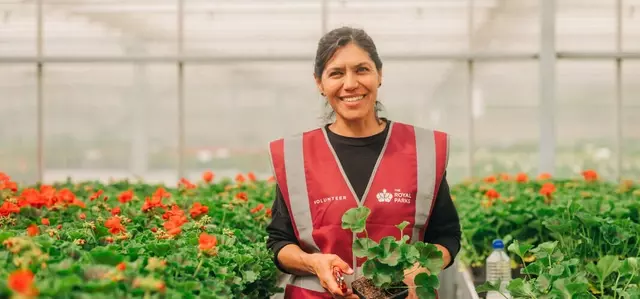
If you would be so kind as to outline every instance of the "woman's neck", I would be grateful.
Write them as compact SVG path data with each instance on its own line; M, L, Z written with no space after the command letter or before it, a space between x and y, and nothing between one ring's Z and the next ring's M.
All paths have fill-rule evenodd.
M347 137L366 137L371 136L377 134L381 132L385 129L386 123L382 118L379 122L377 118L369 118L351 121L347 121L338 117L335 122L328 127L336 134Z

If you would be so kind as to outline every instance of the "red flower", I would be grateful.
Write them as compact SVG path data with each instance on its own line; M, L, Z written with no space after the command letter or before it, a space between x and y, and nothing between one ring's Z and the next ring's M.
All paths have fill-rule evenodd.
M214 177L214 176L213 172L209 171L205 171L202 175L202 179L207 183L211 183L213 181Z
M97 192L93 194L90 198L90 201L93 201L98 198L103 194L103 190L98 190Z
M528 181L528 177L526 173L519 173L516 178L516 181L522 183L526 182Z
M187 219L184 215L175 215L177 216L172 216L169 220L164 223L163 225L168 234L173 235L175 236L181 232L181 226L189 221Z
M86 217L85 213L81 213L79 216L79 217L81 220L85 220L86 218Z
M64 188L58 192L57 196L59 200L66 204L73 204L77 203L77 200L75 194L70 190L66 188Z
M13 213L17 214L18 213L20 212L20 207L17 205L13 203L6 201L0 207L0 216L7 216Z
M269 208L267 208L266 211L266 215L269 217L273 216L272 215L272 210Z
M242 174L237 174L236 178L235 176L235 180L237 183L241 183L245 182L246 179L245 178Z
M260 203L262 204L260 204L254 208L249 211L252 213L256 213L260 211L264 208L264 204Z
M42 224L48 226L50 225L50 222L48 218L42 218L41 221Z
M188 180L185 178L181 178L179 183L178 185L179 187L183 187L187 189L192 189L196 188L196 185L192 183Z
M199 249L203 251L210 250L216 247L217 243L217 239L216 237L203 232L203 233L200 234L199 239Z
M207 214L209 209L208 207L203 205L199 202L196 202L192 207L190 210L190 214L192 218L195 218L203 214Z
M20 294L24 296L34 296L38 295L38 290L33 286L34 274L30 270L26 269L20 269L16 270L9 275L7 283L8 287L14 292Z
M142 211L145 212L157 207L162 208L166 208L166 205L165 205L161 202L163 198L154 196L153 198L146 198L144 203L142 207Z
M6 173L2 172L0 172L0 182L10 181L11 179Z
M57 201L57 197L55 195L55 190L52 192L42 192L42 187L40 193L38 190L31 188L27 188L22 191L20 196L23 200L23 203L28 205L34 208L38 209L44 206L52 206Z
M124 262L122 262L120 263L115 267L120 271L125 271L126 269L126 264Z
M119 215L121 213L121 209L120 207L116 207L111 210L111 214L114 216Z
M117 216L113 216L104 222L105 227L109 228L109 232L112 234L118 234L126 231L125 227L121 224L121 219Z
M131 190L121 192L118 196L118 201L122 203L126 203L132 200L134 195L133 191Z
M547 180L551 178L552 177L551 174L547 173L542 173L538 176L538 180Z
M3 190L9 190L13 192L17 192L18 188L17 183L12 181L0 181L0 191Z
M582 174L585 180L590 182L593 181L597 181L598 179L598 174L596 171L592 170L586 170L582 172Z
M488 198L492 199L496 199L500 197L500 193L493 189L489 189L485 194Z
M32 224L27 227L27 232L29 236L33 237L39 234L39 229L37 225L33 224Z
M255 182L257 179L254 173L253 172L249 172L247 175L248 179L252 182Z
M241 192L237 193L235 197L240 200L244 201L248 201L248 197L246 192Z
M545 183L541 188L539 192L542 195L549 197L556 191L556 188L554 184L552 183Z
M484 178L484 181L488 183L493 183L497 181L497 178L494 176L488 176Z
M171 208L172 209L167 211L163 214L162 218L165 220L167 220L175 216L184 216L184 211L180 209L179 205L173 204Z
M152 197L156 197L161 199L164 198L169 198L171 197L171 193L167 192L163 187L158 187L154 193Z
M162 225L166 228L165 229L169 230L176 227L180 227L184 224L188 222L188 219L183 215L179 216L173 216Z

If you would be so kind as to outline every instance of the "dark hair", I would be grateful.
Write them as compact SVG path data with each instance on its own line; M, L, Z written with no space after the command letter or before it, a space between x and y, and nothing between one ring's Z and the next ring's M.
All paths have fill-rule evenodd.
M327 63L338 49L347 45L353 43L367 52L374 63L379 72L382 68L382 62L377 51L375 44L371 38L364 30L345 26L334 29L327 33L319 40L317 49L314 67L314 74L320 81ZM382 104L376 100L375 107L376 117L379 121L378 112L383 110ZM332 111L324 117L325 121L330 122L336 111Z

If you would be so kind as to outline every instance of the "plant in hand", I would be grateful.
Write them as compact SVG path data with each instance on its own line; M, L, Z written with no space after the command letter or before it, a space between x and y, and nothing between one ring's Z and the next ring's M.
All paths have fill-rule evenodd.
M435 245L422 242L408 243L410 237L402 233L409 223L404 221L396 226L400 231L400 239L390 236L384 237L377 242L369 238L365 225L371 210L366 207L359 207L348 210L342 217L342 228L350 230L355 234L352 250L357 257L367 259L362 265L363 277L356 279L352 284L352 290L361 298L371 299L378 298L405 298L409 288L415 288L417 296L421 299L436 298L436 291L439 287L439 281L438 276L443 264L442 254ZM412 269L417 265L426 269L428 273L420 273L415 276L414 286L407 286L404 282L405 276L412 273L407 270ZM364 237L358 237L357 234L364 235Z

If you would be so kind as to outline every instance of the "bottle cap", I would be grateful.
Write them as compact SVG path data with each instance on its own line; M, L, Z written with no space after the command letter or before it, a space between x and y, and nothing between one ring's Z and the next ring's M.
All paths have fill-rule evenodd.
M497 239L495 240L494 240L492 244L494 250L495 249L504 249L504 244L502 240L501 239Z

